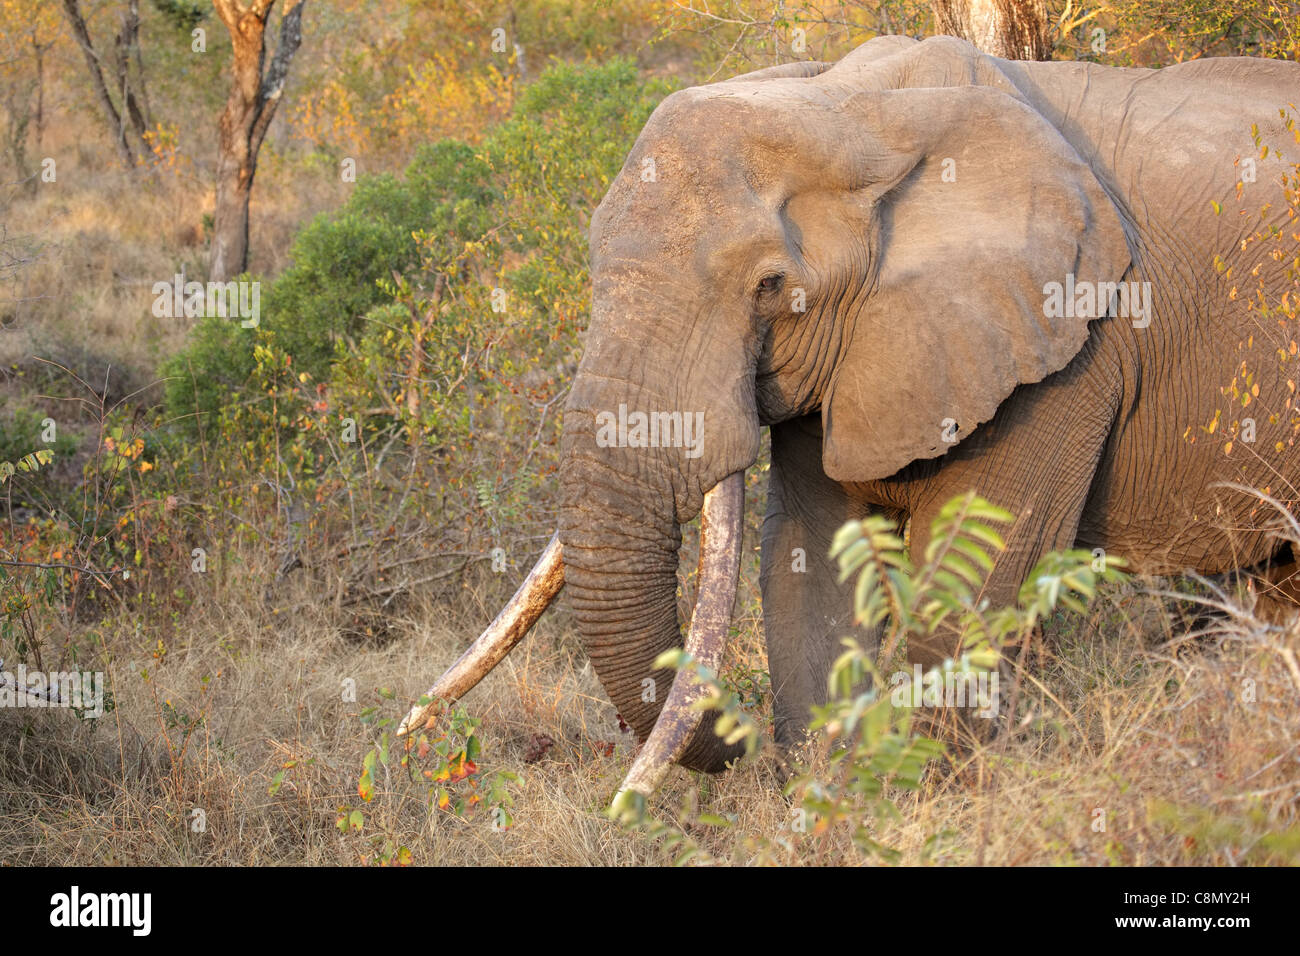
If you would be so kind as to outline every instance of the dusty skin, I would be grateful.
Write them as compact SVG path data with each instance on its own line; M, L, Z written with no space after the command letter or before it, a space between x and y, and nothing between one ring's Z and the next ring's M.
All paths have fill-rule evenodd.
M1284 167L1274 154L1257 159L1251 186L1238 193L1242 157L1258 156L1251 125L1265 144L1290 141L1281 116L1300 92L1300 65L1244 58L1203 60L1158 71L994 59L959 39L874 39L837 63L795 63L673 94L656 109L592 220L593 313L584 356L565 411L560 528L563 575L585 648L608 695L641 740L666 736L634 770L636 790L653 788L669 759L714 772L737 755L686 710L688 694L644 694L673 680L652 662L681 641L675 596L680 527L707 506L709 494L755 462L761 425L771 426L772 466L763 536L762 599L779 742L795 740L824 690L850 597L825 555L843 521L878 510L912 521L912 549L923 549L931 518L946 500L971 488L1019 516L984 593L993 601L1010 601L1027 571L1045 551L1077 545L1123 556L1140 572L1222 571L1274 557L1270 540L1248 521L1258 501L1224 483L1264 488L1291 506L1296 459L1293 412L1247 424L1223 390L1246 363L1265 392L1287 395L1286 369L1275 357L1290 341L1238 301L1214 263L1250 276L1270 301L1283 294L1287 263L1242 240L1286 223L1285 204L1271 202ZM623 407L651 415L705 413L701 453L690 457L674 442L596 441L597 419ZM739 547L739 509L726 507L700 562L735 566L713 550ZM706 587L695 617L725 624L732 594ZM931 665L953 651L951 634L909 647L914 662ZM1234 453L1220 438L1253 428L1251 448ZM793 549L807 553L806 572L791 571ZM1223 432L1211 439L1198 427L1219 419Z

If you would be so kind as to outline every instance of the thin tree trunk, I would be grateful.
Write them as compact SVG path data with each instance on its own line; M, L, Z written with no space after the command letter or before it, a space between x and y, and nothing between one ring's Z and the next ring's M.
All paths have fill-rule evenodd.
M1049 24L1045 0L932 0L938 32L968 40L984 53L1008 59L1050 60L1053 52L1048 30Z
M427 309L422 317L412 306L413 335L413 346L409 365L406 398L407 411L412 420L412 430L415 426L414 421L419 412L420 396L419 380L425 359L424 342L426 332L436 321L447 278L446 274L439 272L436 278L434 290ZM400 282L400 275L394 271L395 282Z
M102 72L99 56L94 49L88 29L77 0L62 0L62 6L75 38L83 52L92 84L102 111L113 133L115 145L123 165L129 168L136 166L136 158L128 141L123 121L109 91Z
M137 0L130 0L122 16L122 27L114 42L119 97L123 105L123 112L129 118L143 156L149 157L153 151L147 137L149 123L137 100L130 75L132 52L136 53L138 82L142 92L144 87L143 73L138 52L139 13Z
M35 144L38 157L43 155L44 116L44 100L45 96L44 85L44 54L49 45L39 44L33 34L32 41L35 59L36 81L35 136Z
M279 45L269 67L265 68L265 23L276 0L258 0L245 7L236 0L213 0L219 15L231 34L233 51L231 88L219 124L219 153L217 162L214 231L209 263L209 279L224 282L248 269L249 205L260 147L278 106L291 62L301 42L301 17L305 0L289 0L281 20Z
M138 7L136 7L138 0L131 0L132 5L135 9L136 29L132 38L131 51L134 57L138 82L139 99L143 105L143 116L147 127L152 128L152 117L145 79L145 73L140 43L138 37Z
M6 125L6 134L17 181L25 184L29 193L35 183L35 175L29 176L27 168L26 151L26 143L30 118L30 112L27 103L30 97L30 89L17 91L8 97L7 107L8 121Z

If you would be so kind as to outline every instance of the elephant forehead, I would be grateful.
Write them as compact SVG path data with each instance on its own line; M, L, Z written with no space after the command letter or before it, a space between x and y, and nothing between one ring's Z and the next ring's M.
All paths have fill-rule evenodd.
M625 260L635 261L650 257L660 264L682 267L707 237L743 221L758 199L751 185L727 158L696 148L693 152L661 145L656 148L635 151L594 214L590 232L593 270Z
M789 193L791 178L805 168L806 149L800 148L814 119L811 113L774 112L781 98L765 93L756 100L740 83L734 92L720 87L694 88L673 94L657 108L593 216L590 234L594 268L601 263L652 255L658 259L691 258L705 241L755 230Z
M682 182L694 178L689 169L673 169L671 163L658 163L658 168L676 182L653 181L616 183L593 217L591 229L592 265L595 270L624 261L638 261L648 257L664 263L686 257L694 236L724 213L721 197L717 197L703 184Z

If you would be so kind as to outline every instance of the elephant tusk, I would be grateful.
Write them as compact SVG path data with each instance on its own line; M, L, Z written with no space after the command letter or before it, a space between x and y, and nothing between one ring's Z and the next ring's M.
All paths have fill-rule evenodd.
M744 498L743 474L737 471L706 493L702 510L698 597L684 649L696 662L716 673L720 667L738 582ZM648 799L662 781L670 765L680 758L705 715L692 708L706 691L690 673L679 671L657 721L615 798L614 805L619 807L631 793Z
M565 580L559 536L557 532L552 536L537 563L511 599L486 629L451 667L447 669L427 693L428 703L415 705L400 724L397 734L402 737L419 726L431 727L441 711L441 705L453 703L469 691L521 641L561 589Z

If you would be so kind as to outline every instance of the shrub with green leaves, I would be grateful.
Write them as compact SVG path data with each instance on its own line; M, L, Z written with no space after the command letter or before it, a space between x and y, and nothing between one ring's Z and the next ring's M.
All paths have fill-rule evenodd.
M30 407L19 405L0 413L0 462L14 462L38 450L51 452L50 460L70 457L77 444L76 438L65 428L56 430L53 443L46 443L42 437L46 431L44 414Z
M412 851L390 827L393 816L416 803L434 827L440 819L468 825L480 822L484 816L492 831L503 832L513 826L511 785L519 783L519 775L506 771L485 771L477 765L483 748L477 732L481 721L469 715L462 707L444 708L435 730L421 730L408 738L395 739L390 731L396 718L382 715L380 704L364 708L359 719L377 733L376 743L364 756L357 788L361 806L339 806L336 828L357 843L361 862L382 865L407 865L413 861ZM291 767L283 768L272 781L270 794L277 793ZM381 689L378 696L387 701L396 699L391 690Z
M209 414L250 383L253 347L262 341L292 356L297 369L324 379L341 348L360 330L365 313L388 299L378 282L417 267L421 261L416 232L428 231L449 251L489 230L498 211L500 193L488 180L488 168L469 145L447 140L421 149L401 179L387 174L361 178L352 196L338 213L320 215L297 235L291 252L293 264L268 287L258 330L246 330L230 319L210 317L198 322L188 347L165 364L167 409L183 422L197 409Z

